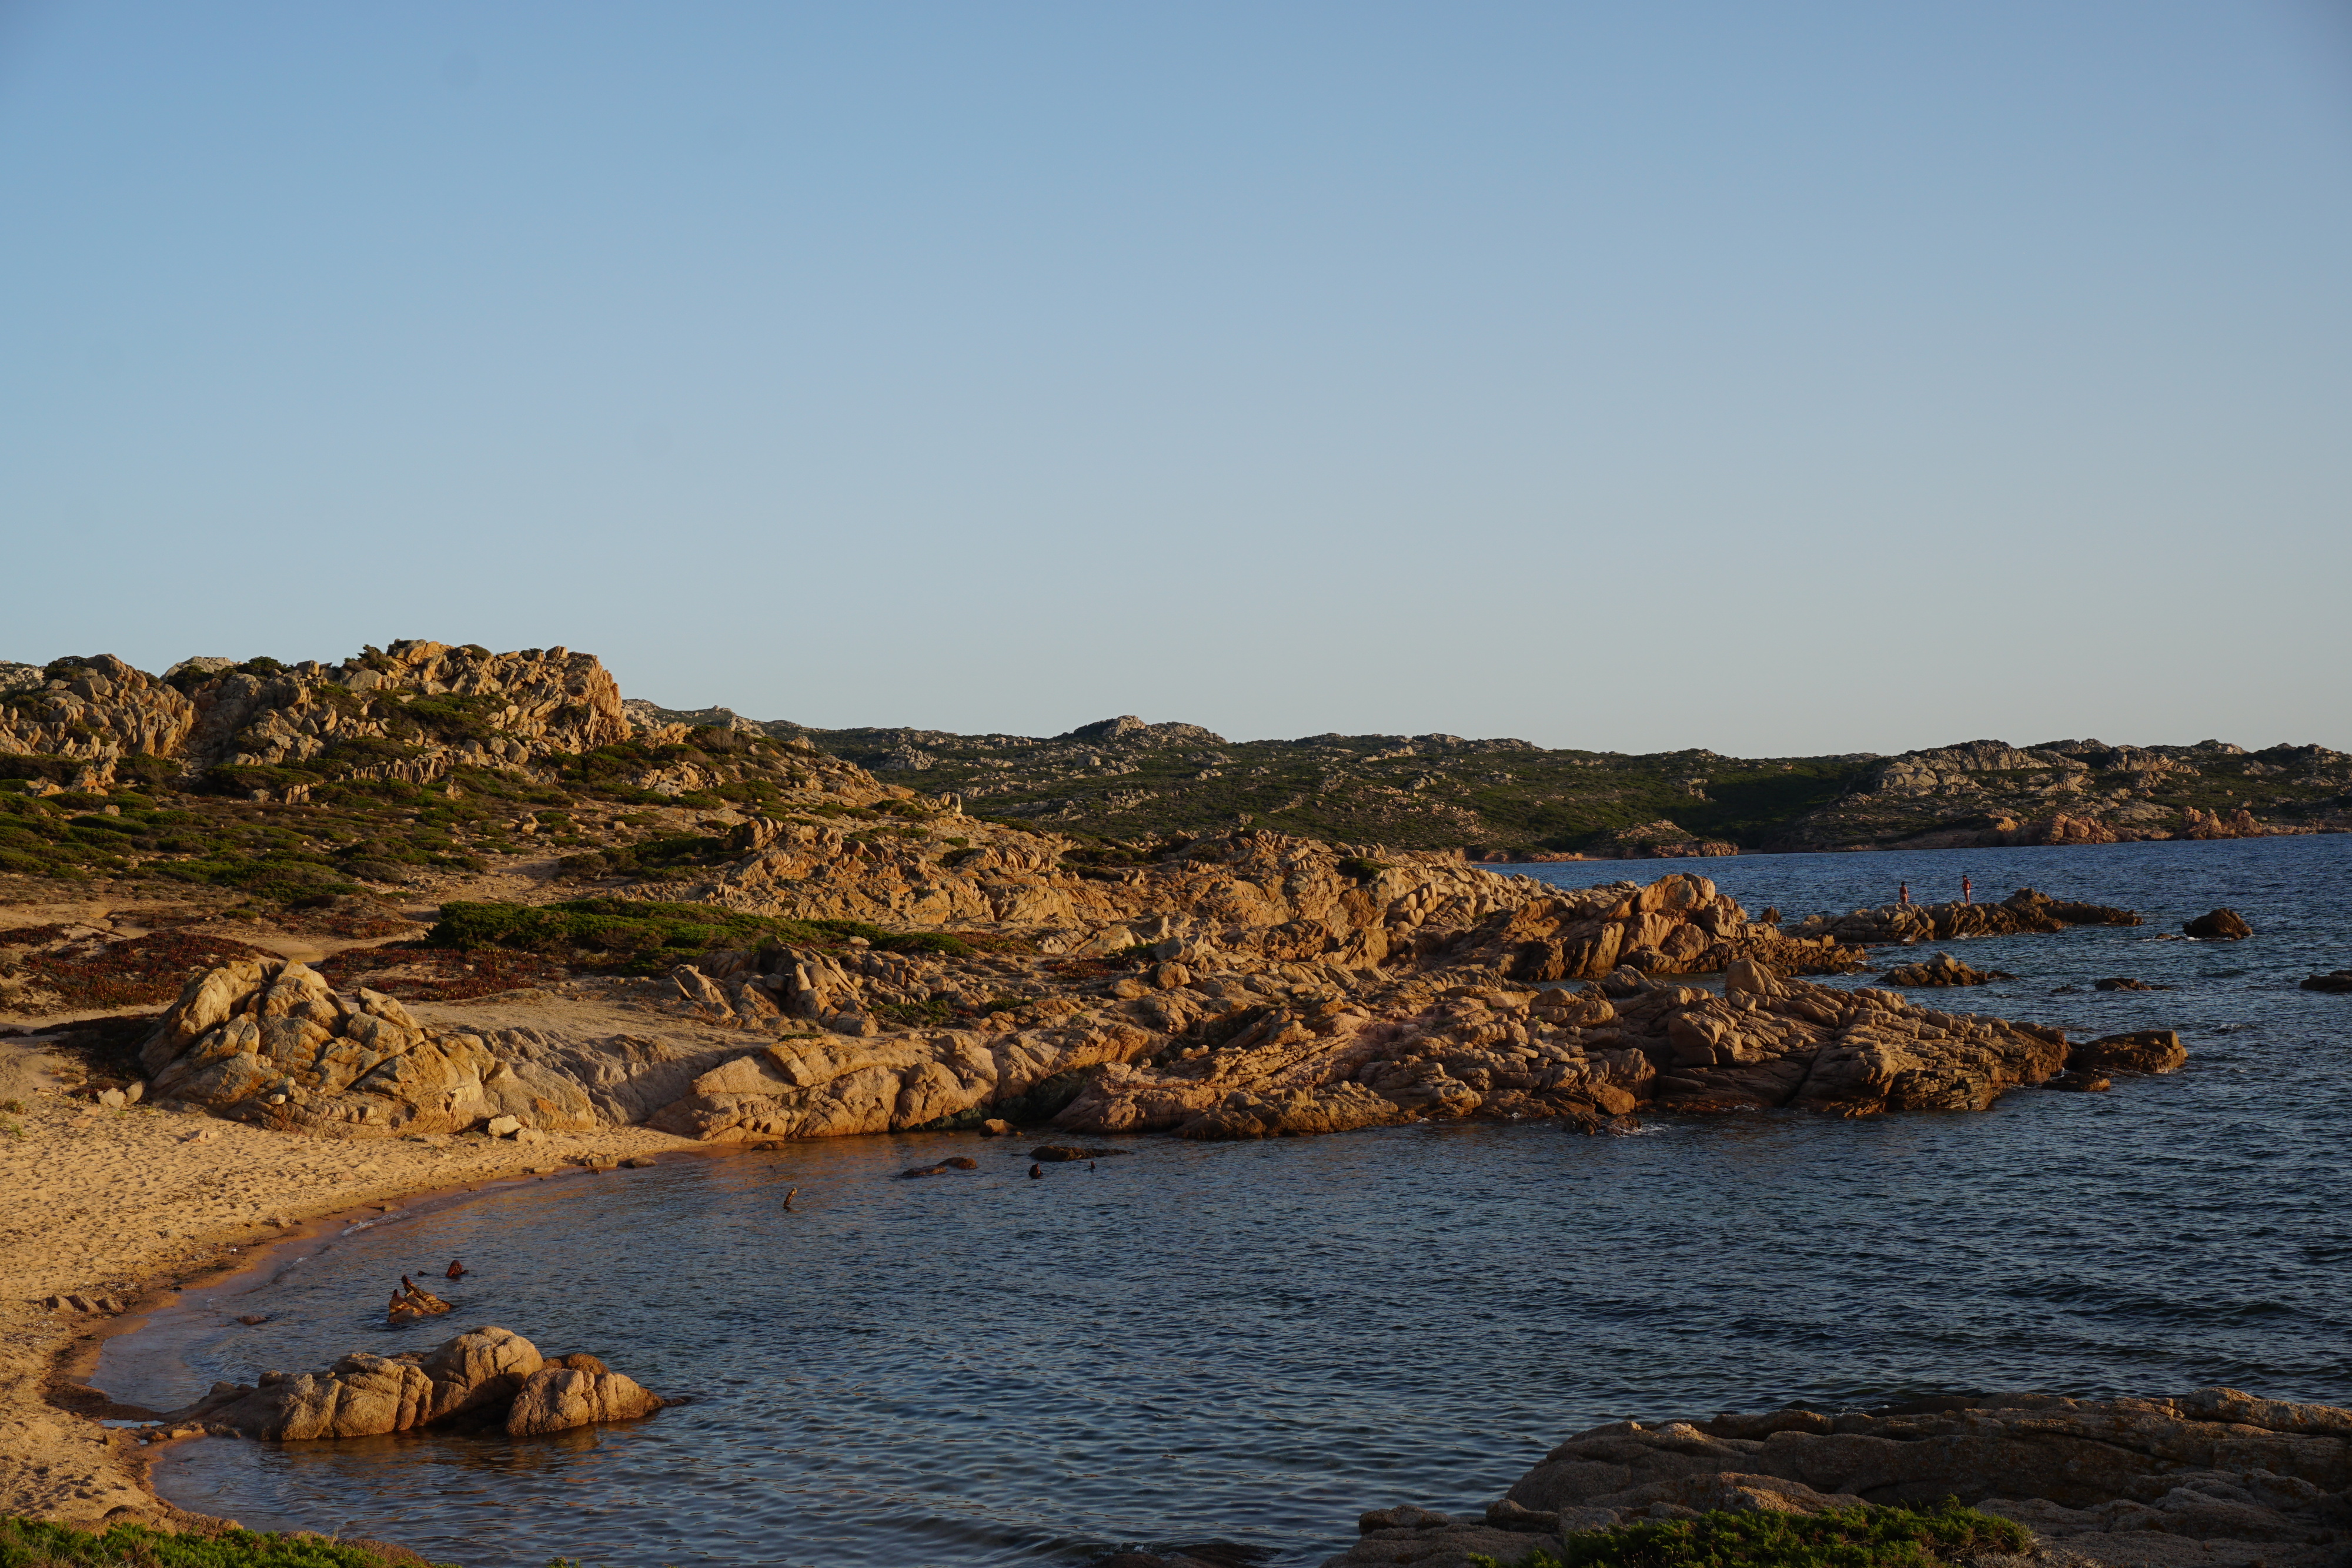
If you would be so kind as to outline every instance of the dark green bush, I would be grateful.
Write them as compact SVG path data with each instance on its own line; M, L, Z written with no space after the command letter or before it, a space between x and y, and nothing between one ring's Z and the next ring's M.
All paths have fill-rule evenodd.
M2012 1521L1970 1509L1952 1498L1927 1508L1869 1505L1808 1515L1713 1511L1694 1519L1647 1522L1604 1531L1568 1533L1562 1556L1538 1549L1517 1560L1510 1568L1935 1568L1965 1555L2021 1552L2031 1542L2030 1532ZM1503 1568L1496 1558L1472 1555L1479 1568Z
M454 902L442 905L440 919L425 938L428 946L466 949L498 948L554 955L634 952L648 964L655 954L667 952L672 963L690 954L716 948L754 948L776 943L834 947L856 937L885 950L962 956L974 950L962 939L937 933L895 933L857 921L799 920L743 915L716 906L613 899L584 899L536 907L501 904Z
M26 1519L0 1519L0 1568L99 1568L102 1565L130 1564L139 1568L384 1568L390 1559L359 1544L333 1542L320 1536L270 1534L232 1529L216 1535L169 1532L125 1523L100 1532Z
M63 784L76 777L85 765L74 759L56 756L9 754L0 756L0 779L39 780Z

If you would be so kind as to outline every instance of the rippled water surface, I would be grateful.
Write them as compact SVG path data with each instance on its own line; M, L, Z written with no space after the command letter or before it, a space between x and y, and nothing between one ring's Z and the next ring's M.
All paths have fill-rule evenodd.
M551 1353L584 1348L688 1405L632 1425L518 1442L427 1435L335 1444L184 1443L157 1470L165 1496L249 1523L384 1537L472 1568L544 1563L1080 1564L1113 1543L1238 1539L1306 1563L1346 1544L1357 1511L1400 1501L1477 1508L1566 1434L1594 1422L1938 1391L2167 1392L2221 1382L2283 1397L2352 1404L2352 999L2297 990L2305 973L2352 965L2352 836L2231 843L1734 859L1701 868L1749 905L1801 914L1886 900L1899 877L1923 900L2021 885L2141 910L2147 926L1964 943L1967 958L2021 977L1940 1002L2092 1032L2179 1027L2193 1055L2185 1071L2092 1095L2018 1092L1990 1113L1837 1122L1782 1113L1654 1124L1637 1136L1574 1137L1546 1125L1422 1127L1244 1145L1126 1139L1131 1155L1026 1180L1026 1155L964 1137L879 1136L489 1190L460 1206L338 1240L113 1344L97 1380L121 1398L177 1403L215 1379L321 1365L350 1348L411 1349L477 1322L505 1323ZM455 1254L473 1267L453 1319L404 1333L382 1327L381 1306L397 1273L438 1270ZM2224 903L2248 915L2259 936L2234 946L2179 940L2179 921ZM978 1174L899 1182L897 1171L961 1151L982 1159ZM1674 869L1568 863L1539 873L1575 885ZM2110 974L2177 987L2157 994L2092 992ZM227 1321L256 1310L283 1314L257 1329Z

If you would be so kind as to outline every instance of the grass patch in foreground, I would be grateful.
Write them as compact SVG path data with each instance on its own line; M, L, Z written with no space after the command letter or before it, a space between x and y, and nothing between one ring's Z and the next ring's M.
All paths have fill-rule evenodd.
M231 1530L214 1535L175 1533L124 1523L98 1533L59 1524L17 1518L0 1519L0 1568L94 1568L98 1565L130 1564L139 1568L391 1568L396 1563L414 1564L424 1561L402 1550L392 1555L314 1535L289 1535Z
M1572 1532L1564 1537L1564 1557L1539 1548L1517 1560L1509 1568L1937 1568L1960 1555L2023 1552L2032 1540L2025 1527L1948 1500L1927 1508L1869 1505L1809 1515L1714 1511L1694 1519L1645 1522L1606 1531ZM1473 1555L1480 1568L1504 1568L1496 1558Z

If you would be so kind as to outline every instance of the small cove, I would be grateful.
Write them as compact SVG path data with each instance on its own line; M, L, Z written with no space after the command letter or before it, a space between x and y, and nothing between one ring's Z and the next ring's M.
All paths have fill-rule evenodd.
M2080 1034L2176 1026L2193 1052L2188 1071L2091 1096L2017 1092L1987 1115L1831 1122L1788 1114L1654 1124L1636 1136L1579 1138L1547 1125L1418 1127L1247 1145L1123 1139L1133 1155L1027 1180L1025 1149L950 1137L871 1137L509 1187L342 1238L299 1267L262 1270L110 1346L94 1381L125 1400L173 1404L219 1378L320 1366L349 1349L413 1349L477 1322L503 1322L552 1353L584 1348L688 1405L641 1423L524 1442L424 1435L327 1445L181 1444L156 1469L165 1497L252 1524L378 1536L472 1568L544 1563L1082 1563L1111 1545L1227 1537L1307 1563L1345 1543L1360 1509L1402 1501L1475 1509L1565 1434L1598 1421L1990 1388L2141 1394L2224 1382L2283 1397L2352 1403L2352 1183L2342 1151L2352 1107L2352 1000L2295 990L2302 974L2352 964L2345 889L2352 837L2218 843L1549 865L1536 873L1572 885L1698 870L1749 905L1801 914L1885 900L1901 879L1923 900L2021 886L2140 909L2147 926L1957 944L1969 961L2020 978L1930 1002L2062 1025ZM450 1319L402 1333L382 1327L383 1300L400 1272L437 1274L452 1255L473 1267ZM2247 915L2259 936L2231 946L2176 941L2179 919L2223 903ZM974 1155L980 1172L911 1182L894 1175L953 1152ZM2178 987L2163 993L2095 993L2107 974Z

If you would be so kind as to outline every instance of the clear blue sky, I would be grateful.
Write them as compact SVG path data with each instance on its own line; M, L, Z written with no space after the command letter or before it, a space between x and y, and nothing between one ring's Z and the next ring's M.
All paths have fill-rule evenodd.
M1747 755L1893 749L1973 737L2352 742L2352 22L2340 0L1780 4L694 4L0 3L0 659L110 651L153 669L192 653L335 658L401 636L598 652L633 695L803 721L1051 733L1120 711L1203 723L1234 737L1439 730L1630 750L1699 745Z

